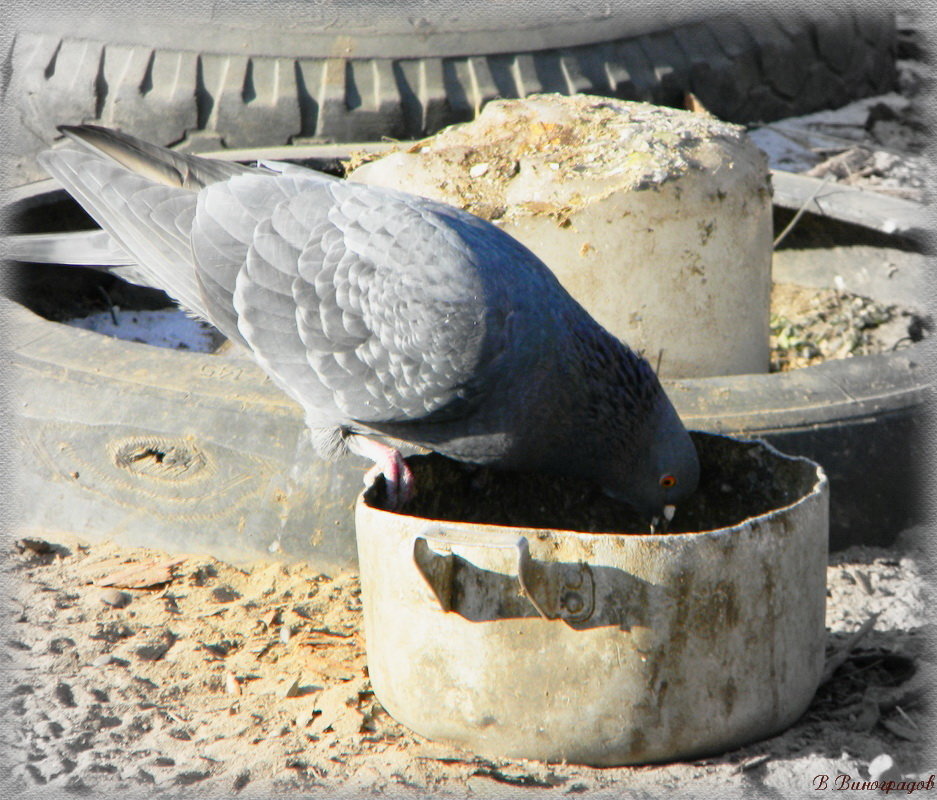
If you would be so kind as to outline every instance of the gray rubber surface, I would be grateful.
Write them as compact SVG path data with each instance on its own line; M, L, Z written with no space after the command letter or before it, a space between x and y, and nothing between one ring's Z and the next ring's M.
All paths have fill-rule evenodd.
M124 10L120 16L74 18L37 14L21 22L2 67L5 99L15 111L8 135L13 151L13 185L40 178L33 156L55 138L57 124L91 122L120 128L154 142L194 149L252 147L307 141L356 141L419 138L452 123L471 119L488 100L542 92L587 93L681 107L690 91L718 118L738 122L767 121L846 103L856 98L890 90L894 82L895 23L890 14L839 9L806 14L759 9L713 12L653 9L623 1L604 4L602 13L566 3L523 4L524 17L486 0L468 0L457 7L409 1L390 5L359 0L338 6L290 1L260 5L234 1L213 3L210 11L191 11L187 20Z

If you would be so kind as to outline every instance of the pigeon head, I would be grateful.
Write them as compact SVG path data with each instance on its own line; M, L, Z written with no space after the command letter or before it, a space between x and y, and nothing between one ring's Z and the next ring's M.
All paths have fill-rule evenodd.
M634 503L650 522L652 532L665 532L674 515L676 507L697 489L699 479L700 467L696 448L669 400L665 405L658 427L658 433L651 445L649 461L651 468L638 484L638 496Z
M554 448L560 467L597 483L606 495L629 504L644 517L653 532L666 530L677 506L696 490L699 480L699 461L695 446L649 362L592 320L580 317L568 326L572 344L563 383L557 384L557 394L566 391L569 410L566 427Z
M621 472L616 476L614 470L607 475L603 487L606 494L627 503L637 510L650 524L651 532L666 532L678 506L695 491L698 485L700 468L697 452L693 442L668 398L661 392L655 408L643 432L641 444L629 450L633 457L627 459Z

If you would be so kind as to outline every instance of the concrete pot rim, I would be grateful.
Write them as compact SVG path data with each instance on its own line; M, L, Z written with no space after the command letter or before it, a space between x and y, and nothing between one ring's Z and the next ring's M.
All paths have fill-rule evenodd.
M369 503L366 496L374 485L366 486L356 499L355 514L367 514L379 517L389 514L423 522L427 528L470 527L474 542L483 546L487 540L501 541L513 536L535 539L545 534L550 539L568 538L583 541L602 539L625 544L639 542L653 546L694 546L704 539L712 540L729 539L758 530L761 526L788 514L795 508L817 500L829 491L829 481L823 467L807 457L784 453L762 439L742 439L724 434L693 430L693 436L725 440L763 449L774 459L802 464L815 472L815 479L809 491L803 492L792 502L751 515L732 525L717 528L677 533L654 533L596 532L580 531L563 528L539 528L448 520L387 511Z

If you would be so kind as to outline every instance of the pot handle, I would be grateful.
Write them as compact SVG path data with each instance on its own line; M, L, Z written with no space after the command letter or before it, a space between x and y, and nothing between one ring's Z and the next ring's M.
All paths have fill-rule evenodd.
M452 547L512 549L516 552L517 572L520 594L528 599L542 618L548 620L561 618L568 622L584 622L592 615L594 608L594 582L590 567L582 562L576 565L551 562L542 562L531 559L527 537L491 531L469 536L457 536L435 527L428 527L413 539L413 557L416 567L436 596L443 611L452 611L452 588L456 562Z

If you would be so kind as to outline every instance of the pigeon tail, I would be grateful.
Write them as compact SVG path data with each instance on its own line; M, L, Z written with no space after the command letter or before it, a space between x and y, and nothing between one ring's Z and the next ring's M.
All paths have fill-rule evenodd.
M209 185L241 174L267 171L237 163L205 158L178 152L152 144L127 134L93 125L63 126L57 128L63 134L87 149L111 159L134 173L170 187L197 191Z

